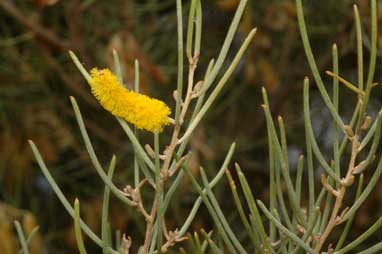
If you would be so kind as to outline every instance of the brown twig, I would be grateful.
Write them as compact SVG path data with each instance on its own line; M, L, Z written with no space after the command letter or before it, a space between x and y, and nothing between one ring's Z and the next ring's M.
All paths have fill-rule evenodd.
M334 188L329 184L325 175L323 174L321 174L321 182L322 184L328 192L332 194L333 196L337 197L339 193L337 192L339 191L334 190Z
M316 245L315 250L319 253L323 246L333 229L339 222L344 214L344 211L338 216L348 186L352 184L354 177L352 173L355 165L356 158L358 154L358 148L359 144L358 139L358 135L354 135L351 139L352 143L352 151L347 173L345 177L341 182L340 190L335 191L339 194L334 198L336 198L334 206L328 223L324 231L320 237Z
M123 191L127 195L125 196L131 197L132 201L135 202L135 205L137 209L144 217L147 222L152 222L153 220L152 216L149 215L145 209L141 198L140 190L147 181L147 177L140 182L136 188L133 188L129 185L126 186Z
M165 253L167 252L169 247L173 246L177 243L185 240L189 238L185 237L179 237L179 232L177 229L174 231L169 231L168 239L166 243L161 247L161 252Z
M181 127L184 121L184 118L188 110L188 108L192 99L193 91L194 76L199 56L200 55L196 55L193 59L189 66L188 80L186 97L182 105L182 109L178 119L175 123L174 129L170 143L164 152L165 156L163 164L160 171L161 178L161 182L160 187L163 192L165 184L169 176L169 170L170 164L173 158L174 151L177 146ZM148 254L149 249L152 238L154 221L157 214L158 208L158 199L155 199L152 206L150 214L152 221L148 221L146 227L146 232L143 249L143 254ZM174 238L174 239L165 243L164 248L165 249L177 242L178 240ZM171 237L171 230L169 234L170 239Z
M186 155L179 159L179 161L175 164L171 170L170 169L169 176L171 177L182 167L185 161L189 158L189 154Z
M161 220L162 224L162 230L166 240L168 241L170 238L166 223L165 217L163 216Z
M155 198L153 203L151 211L150 216L152 219L153 220L148 221L146 225L146 231L144 243L143 248L143 252L144 254L148 254L151 240L152 239L153 231L154 219L158 208L157 201L158 203L158 199Z
M148 155L153 159L155 158L155 153L151 146L148 144L147 143L144 147ZM167 157L164 155L159 155L159 159L163 160Z
M122 254L128 254L130 253L130 249L132 244L132 241L130 236L126 237L126 236L127 235L123 234L121 247L122 251Z

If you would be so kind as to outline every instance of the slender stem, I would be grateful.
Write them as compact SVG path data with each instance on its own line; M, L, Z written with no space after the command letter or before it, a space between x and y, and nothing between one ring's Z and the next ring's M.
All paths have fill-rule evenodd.
M211 181L209 185L210 188L212 189L224 175L225 170L227 167L233 155L236 145L235 143L232 143L224 161L221 167L216 175ZM183 236L187 231L197 212L202 202L202 198L199 196L197 200L195 201L194 205L179 232L179 236ZM204 189L202 193L206 193L206 189ZM183 166L182 165L183 173L185 167Z
M359 197L349 209L342 219L341 222L345 221L351 217L356 212L366 199L369 195L378 182L379 179L382 173L382 158L381 158L378 164L374 173L371 177L369 182L366 186L364 190L362 192Z
M109 248L110 231L108 219L109 213L110 190L110 189L111 188L106 185L104 191L103 201L102 212L102 216L101 233L103 245L103 254L109 254L108 246ZM108 170L108 175L107 175L110 181L112 181L112 179L114 172L115 168L116 158L117 157L113 156Z
M311 139L309 135L309 123L307 118L305 116L304 120L305 124L305 133L306 145L307 159L308 179L308 186L309 192L308 190L309 196L309 212L311 216L314 207L315 187L315 179L314 172L312 147L312 143ZM305 79L304 81L307 87L308 79ZM305 93L304 96L304 100L308 100L308 99ZM306 104L305 102L304 105Z
M340 178L333 170L327 162L319 148L316 139L314 135L313 130L310 114L309 97L309 79L306 77L304 80L303 104L304 110L304 118L306 131L307 135L306 138L307 142L310 142L313 152L315 155L318 161L325 170L332 178L338 182L341 182Z
M152 219L151 220L147 222L146 229L145 239L143 247L143 252L144 254L148 254L149 253L150 243L152 238L153 232L154 220ZM150 215L151 219L152 218L154 218L157 211L158 206L157 205L157 199L155 199L153 203L152 209Z
M333 150L334 166L334 170L336 174L339 178L341 174L340 169L340 164L339 143L339 128L335 121L333 121ZM339 108L339 83L338 79L333 78L333 96L332 94L334 107L338 112ZM338 52L336 44L334 44L332 48L332 55L333 73L337 75L338 75L339 71L338 56ZM362 91L361 87L360 90ZM337 185L338 187L338 182Z
M246 230L252 242L257 250L260 250L260 244L259 240L256 236L252 229L251 230L250 224L246 216L242 205L237 191L237 188L229 170L228 169L225 171L228 179L229 184L233 195L235 204L239 213L239 215Z
M230 251L230 253L237 253L231 241L228 236L227 232L224 229L222 223L218 218L218 216L209 199L206 194L203 190L202 188L197 182L195 178L191 173L188 168L182 167L182 169L190 178L192 182L199 194L211 215L218 230L224 241L224 242Z
M267 129L268 137L269 157L269 181L270 195L269 193L270 210L272 211L276 208L277 202L277 197L275 177L275 162L274 162L276 155L275 157L274 145L271 132L270 126L268 124ZM271 221L270 220L269 227L269 232L271 240L274 241L276 237L276 228L273 222Z
M363 251L358 253L359 254L374 254L380 252L382 249L382 242L378 243L367 249Z
M382 223L382 217L380 217L371 227L360 236L356 239L350 243L342 249L336 252L338 254L344 254L351 250L366 240L367 240L370 235L371 235L381 227Z
M202 229L201 231L204 236L207 240L210 246L211 246L211 250L212 250L214 254L224 254L224 253L216 244L211 238L210 235L209 235Z
M263 250L264 254L266 254L270 252L271 247L268 241L267 242L267 237L260 214L257 207L256 202L250 189L249 185L245 176L241 170L239 165L236 163L235 165L239 178L241 185L247 201L251 214L252 215L257 226L258 230L263 246Z
M269 107L269 102L267 94L265 88L263 88L262 91L264 104L262 106L266 116L267 125L269 125L272 132L273 140L276 149L278 160L280 164L281 170L286 184L288 197L291 207L293 211L296 215L299 221L302 225L306 226L306 219L303 214L298 203L296 194L291 180L290 173L286 164L286 160L279 141L277 135Z
M208 110L230 77L238 64L247 48L254 37L256 33L256 28L250 32L230 65L208 98L205 103L201 108L199 112L195 117L188 127L182 138L177 142L181 143L188 138L201 120ZM202 86L205 87L206 83ZM209 78L212 74L208 76Z
M126 197L124 193L115 186L110 180L105 173L96 155L93 147L85 127L85 125L81 114L77 103L74 97L70 97L71 101L80 130L85 143L86 148L88 152L92 162L97 172L105 184L109 186L111 191L122 201L128 205L133 206L135 205L135 203Z
M304 164L304 156L302 155L301 154L298 160L297 172L296 181L296 193L297 199L300 205L301 203L301 190L302 180Z
M330 99L330 98L326 90L313 55L308 36L305 23L302 5L302 0L296 0L297 12L299 28L306 56L311 70L319 90L325 103L334 119L343 132L346 134L346 132L344 129L344 124Z
M190 64L189 68L188 81L187 92L186 97L183 104L182 109L180 116L180 124L183 124L184 120L186 114L190 103L192 99L193 86L194 80L194 76L198 60L198 56L195 56Z
M200 55L201 40L202 34L202 13L201 0L197 0L197 3L195 15L196 25L195 36L194 51L194 55Z
M209 183L205 172L203 168L201 167L200 166L200 171L202 178L202 180L207 192L207 198L209 198L212 207L215 211L223 227L224 231L226 231L229 238L232 242L235 247L238 251L239 253L243 254L247 254L247 252L243 247L242 245L233 232L227 220L222 211L218 202L213 193L209 187Z
M178 47L178 65L177 86L177 95L176 104L175 121L178 122L179 118L182 100L183 82L183 64L184 60L183 45L183 29L182 8L182 0L176 0L177 14L177 25Z
M361 99L363 95L364 97L364 92L354 85L345 79L341 77L337 74L330 71L326 71L326 74L341 82L341 84L342 84L352 91L358 94Z
M114 48L113 50L113 54L114 64L115 72L118 78L122 85L123 83L124 85L123 80L122 70L121 68L119 59L117 51Z
M375 70L376 61L377 55L377 32L378 28L377 17L377 11L376 0L371 0L371 45L370 60L368 74L366 83L365 94L362 105L360 109L360 115L356 129L357 130L361 127L363 118L366 111L366 107L367 107L370 96Z
M29 140L29 145L30 145L35 158L45 177L51 186L56 195L59 199L66 210L71 217L74 218L74 209L66 198L50 173L43 160L40 153L37 148L33 142L33 141ZM91 239L99 246L102 247L102 240L84 223L81 219L80 221L80 225L83 230L89 237ZM110 248L109 251L113 254L118 254L118 252Z
M357 47L357 52L358 80L358 86L361 91L362 91L364 86L363 83L363 53L362 36L362 32L360 18L358 9L357 5L355 5L353 6L354 10L354 14L356 31Z
M207 91L214 81L223 65L224 62L228 53L229 48L230 48L236 32L239 25L240 20L244 12L245 7L248 1L249 0L240 0L240 2L236 10L235 14L228 31L224 41L218 57L217 58L216 63L213 68L211 72L211 73L206 80L201 92L203 93Z
M136 187L138 186L140 181L139 170L138 159L138 155L135 149L134 150L134 186ZM140 77L139 64L138 60L135 60L134 64L135 68L134 83L134 91L137 93L139 93L139 87ZM137 138L138 140L138 131L136 127L134 127L134 134Z
M338 192L338 195L334 198L336 198L334 206L332 211L331 216L325 230L324 231L320 237L317 243L315 250L319 252L323 246L323 245L335 226L340 222L338 217L340 208L342 207L342 204L347 188L346 184L342 184ZM355 135L352 139L352 151L347 173L345 178L342 182L348 183L352 181L351 179L355 177L352 174L353 168L354 170L356 158L358 154L358 148L359 144L357 135Z
M89 74L82 64L81 63L77 56L71 51L69 51L69 54L73 61L76 66L87 81L89 84L89 82L91 79L90 75Z
M285 200L283 196L282 184L281 181L280 164L277 160L276 163L276 169L275 176L276 182L275 180L277 196L279 203L279 207L281 211L281 213L288 228L292 230L294 228L293 227L292 223L288 214L288 211L286 207ZM297 214L294 215L297 217Z
M156 226L157 224L157 232L158 230L157 237L157 244L158 250L162 245L162 235L161 218L162 214L161 213L162 195L164 190L163 189L163 185L161 182L161 173L159 155L159 136L158 132L154 132L154 143L155 159L156 175L155 173L156 192L155 197L158 208L157 207L158 212ZM154 214L151 218L153 219L155 216Z
M74 220L75 235L77 243L77 244L79 251L80 254L87 254L84 243L81 230L80 221L80 204L78 199L76 199L74 205L74 213L75 211ZM27 254L26 252L25 254Z
M20 240L22 250L22 254L29 254L28 245L26 240L21 226L18 220L14 221L14 225L15 225L18 236L19 242Z
M323 212L321 221L320 226L319 233L322 233L327 225L332 205L333 195L332 193L328 192L327 191L327 195L325 203L325 207ZM332 188L333 182L331 178L329 176L327 181L328 185Z
M310 247L302 240L295 234L289 230L284 226L283 226L281 222L272 215L265 206L260 200L257 200L257 202L260 208L269 220L272 220L282 233L283 233L289 238L299 245L310 254L317 254L317 252Z
M335 248L335 251L339 250L341 248L345 241L351 226L355 215L355 212L349 219L346 223L345 227ZM363 178L364 180L363 174L361 174L358 185L356 194L355 199L356 200L358 199L361 193L363 185Z
M302 240L306 242L310 236L311 236L315 226L318 220L320 212L320 208L318 207L316 207L313 215L310 219L309 224L308 222L308 227L304 233ZM292 252L291 254L294 254L299 253L301 246L298 245Z
M194 22L195 12L197 1L198 0L192 0L191 3L188 20L188 26L186 40L186 53L190 63L192 62L192 45L194 33Z

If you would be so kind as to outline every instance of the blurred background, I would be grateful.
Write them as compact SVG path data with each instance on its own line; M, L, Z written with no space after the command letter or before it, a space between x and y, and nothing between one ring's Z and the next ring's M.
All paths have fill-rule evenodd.
M140 61L141 90L145 93L163 100L173 106L172 91L176 88L177 56L175 0L0 0L0 240L0 254L16 254L19 248L12 220L21 220L27 235L38 224L40 229L31 246L31 253L74 253L76 248L72 222L43 176L33 158L26 140L33 139L40 150L53 176L71 202L78 196L81 201L83 218L99 234L103 184L92 167L81 139L68 96L76 96L99 159L106 165L114 152L118 159L115 181L119 187L132 182L132 148L119 125L112 116L100 107L89 91L88 86L69 58L67 50L73 50L88 69L95 66L113 68L112 48L119 54L125 80L130 87L134 79L134 58ZM294 2L289 0L250 0L233 44L229 61L251 28L258 27L258 32L250 48L221 95L198 128L190 143L194 155L190 169L197 174L198 165L203 165L211 177L219 167L231 143L236 140L237 146L233 161L239 162L247 176L257 197L266 199L268 194L267 138L260 91L262 85L269 91L273 116L282 115L286 123L291 166L294 171L299 155L304 153L305 142L302 115L302 81L304 76L311 75L300 40ZM364 34L364 57L367 64L369 52L369 0L305 0L304 5L309 34L319 68L322 72L331 69L331 43L338 44L341 75L351 81L356 81L355 31L352 7L354 3L359 5ZM239 0L203 0L203 26L202 49L196 77L201 78L210 59L217 55ZM133 244L142 240L144 230L143 219L132 209L127 209L116 200L112 200L110 221L113 229L125 232L133 238ZM331 151L331 118L313 84L311 99L313 122L320 146L329 157ZM357 236L382 214L382 184L378 184L370 199L361 207L349 237ZM169 223L174 227L182 223L197 195L187 179L175 196L169 212L174 215ZM224 179L216 188L216 194L230 221L238 220L227 183ZM356 102L355 96L342 89L340 99L340 112L347 123ZM206 211L202 206L191 230L208 229L212 227ZM381 108L381 88L376 88L370 108L371 116ZM381 82L381 64L378 56L375 82ZM378 23L382 28L382 1L378 1ZM189 1L184 1L184 21L188 16ZM151 142L151 135L141 133L142 142ZM93 253L100 253L99 249L92 247L92 242L86 241ZM382 31L378 38L378 45L382 46ZM322 169L317 168L317 181ZM327 84L331 84L330 78L325 77ZM367 181L370 172L365 175ZM187 242L182 246L187 249Z

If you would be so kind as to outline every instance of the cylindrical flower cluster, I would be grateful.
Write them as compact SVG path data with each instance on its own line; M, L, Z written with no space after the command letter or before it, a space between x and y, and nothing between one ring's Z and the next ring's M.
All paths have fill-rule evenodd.
M152 132L162 132L164 127L169 124L169 116L171 112L170 108L162 101L128 90L121 84L116 76L108 69L104 69L100 70L96 68L93 68L90 73L91 77L90 84L92 93L97 99L103 107L114 115L124 119L128 122L133 124L139 129L143 129Z

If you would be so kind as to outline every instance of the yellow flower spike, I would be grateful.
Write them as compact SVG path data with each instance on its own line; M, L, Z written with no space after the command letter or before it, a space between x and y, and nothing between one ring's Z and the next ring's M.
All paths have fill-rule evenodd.
M162 101L128 90L121 84L116 76L108 69L104 69L100 70L96 68L93 68L90 73L91 78L89 82L93 94L103 107L114 115L122 118L136 126L139 129L143 129L152 132L162 132L164 127L169 124L169 116L171 112L170 108Z

